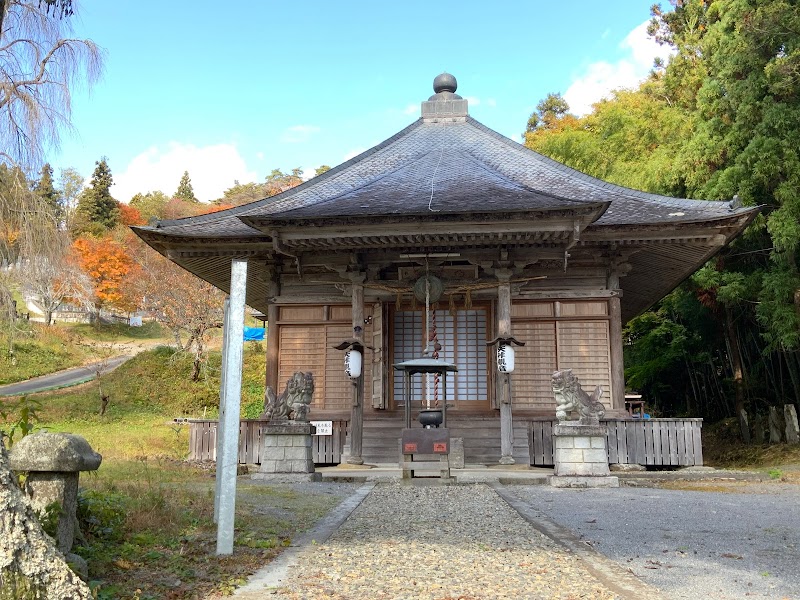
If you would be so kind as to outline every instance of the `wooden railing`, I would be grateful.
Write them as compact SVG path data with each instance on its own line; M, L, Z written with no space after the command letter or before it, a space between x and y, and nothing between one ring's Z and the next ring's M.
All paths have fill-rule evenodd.
M189 460L212 461L216 460L216 442L217 420L189 420ZM312 453L315 464L336 464L340 462L342 450L345 442L347 421L332 421L332 435L314 435L312 443ZM243 464L260 464L261 428L268 421L258 420L241 420L240 426L238 463Z
M702 419L696 418L682 419L616 419L600 420L607 428L607 446L609 463L620 463L648 465L678 466L703 465L701 437ZM555 419L532 419L529 423L529 440L532 465L538 466L553 465L553 447L552 432Z

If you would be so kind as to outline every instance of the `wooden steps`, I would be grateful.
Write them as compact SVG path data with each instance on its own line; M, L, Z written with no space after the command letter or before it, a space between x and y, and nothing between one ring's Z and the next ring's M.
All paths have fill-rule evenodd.
M464 415L455 415L449 412L448 421L451 437L463 437L466 464L484 464L489 465L498 464L501 455L500 444L500 417ZM392 419L365 419L363 427L363 440L362 455L365 462L370 464L383 463L398 464L400 459L399 440L403 423L402 418ZM530 464L527 421L520 420L514 423L514 441L513 456L517 464Z

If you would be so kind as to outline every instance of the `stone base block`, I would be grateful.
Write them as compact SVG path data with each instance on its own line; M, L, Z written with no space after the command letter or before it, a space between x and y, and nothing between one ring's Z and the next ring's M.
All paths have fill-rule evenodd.
M614 488L619 487L619 479L615 476L601 476L597 477L591 476L554 476L550 476L550 485L554 487L565 488Z
M260 472L251 475L251 479L256 480L264 481L272 483L287 483L310 482L322 481L322 477L321 473L314 472L312 473L266 473Z

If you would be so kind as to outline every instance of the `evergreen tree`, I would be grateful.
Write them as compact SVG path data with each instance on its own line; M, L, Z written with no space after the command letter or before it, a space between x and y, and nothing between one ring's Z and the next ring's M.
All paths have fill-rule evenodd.
M72 232L74 237L84 234L100 236L107 230L111 229L119 223L119 210L117 201L111 196L110 188L113 183L111 171L105 158L97 162L89 187L82 192L79 198Z
M195 197L188 171L185 171L181 179L177 190L174 197L187 202L198 202L198 199Z
M34 184L34 191L45 203L51 210L57 222L61 223L64 217L64 208L62 202L62 196L59 190L54 187L53 176L53 170L50 164L46 162L43 166L40 173L40 179Z

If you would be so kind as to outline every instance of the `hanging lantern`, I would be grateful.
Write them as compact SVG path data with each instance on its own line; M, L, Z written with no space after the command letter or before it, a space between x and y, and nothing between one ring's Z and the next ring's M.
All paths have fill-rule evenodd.
M501 343L498 344L497 353L497 368L500 373L512 373L515 368L515 351L511 343Z
M362 362L363 364L362 354L358 349L352 348L345 353L344 366L345 374L352 379L356 379L360 377L362 373Z

